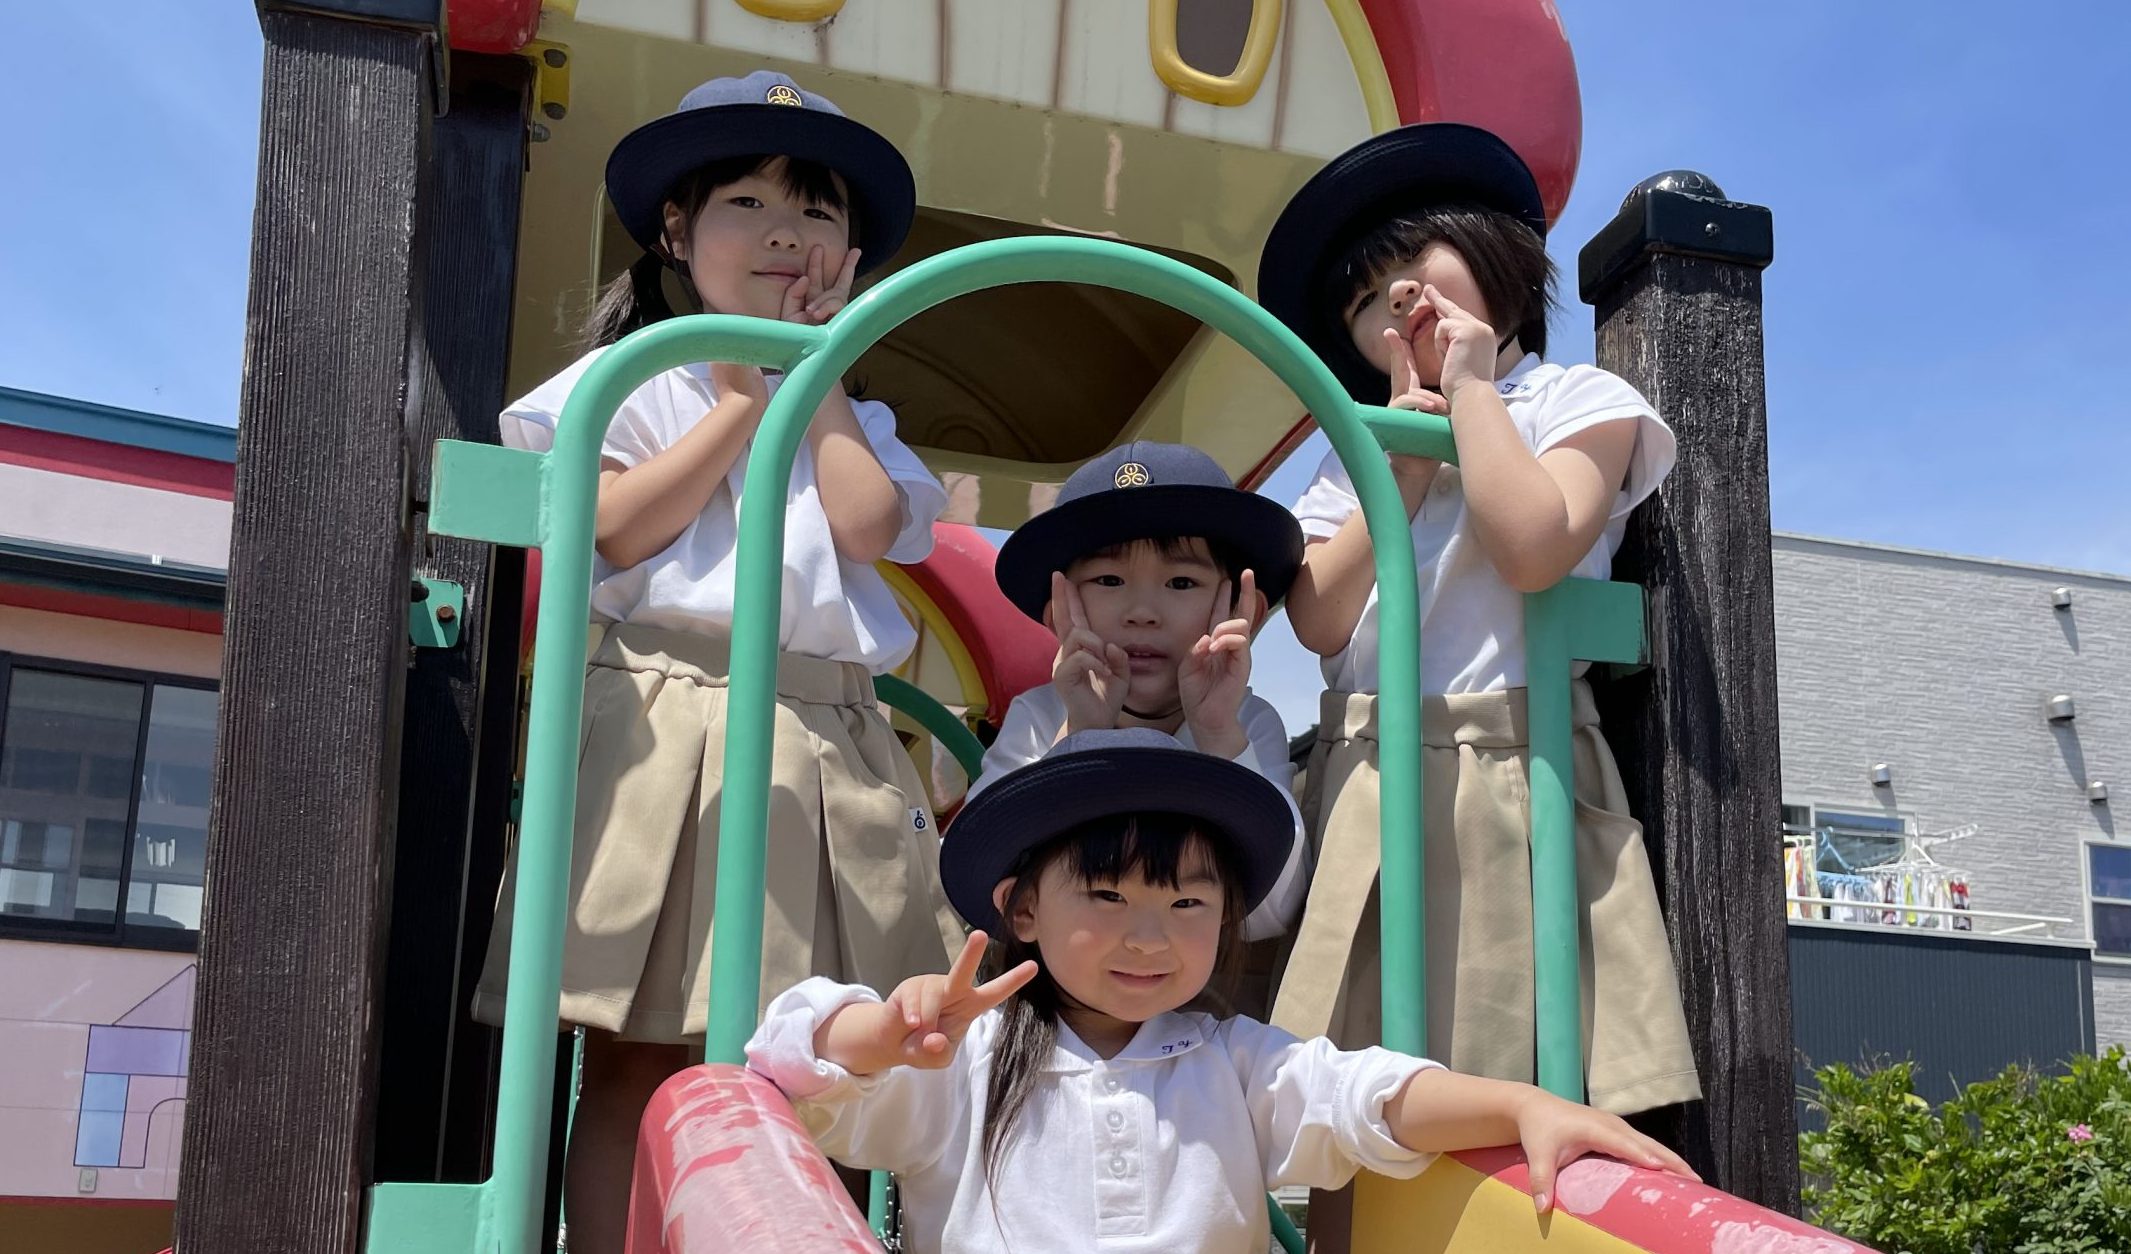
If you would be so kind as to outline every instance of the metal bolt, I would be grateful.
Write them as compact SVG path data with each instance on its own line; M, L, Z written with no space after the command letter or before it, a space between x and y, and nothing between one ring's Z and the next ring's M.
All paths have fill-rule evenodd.
M566 106L558 102L547 102L542 106L544 114L552 120L561 120L567 112Z
M549 141L550 133L544 125L537 123L533 123L530 128L531 140L536 143Z
M555 68L561 68L567 61L567 55L564 50L557 48L548 48L543 54L543 59L548 66Z
M451 605L444 605L437 608L435 615L438 622L447 624L455 620L457 614Z
M1717 223L1713 222L1707 222L1704 228L1705 236L1712 238L1717 237L1720 233L1720 229Z

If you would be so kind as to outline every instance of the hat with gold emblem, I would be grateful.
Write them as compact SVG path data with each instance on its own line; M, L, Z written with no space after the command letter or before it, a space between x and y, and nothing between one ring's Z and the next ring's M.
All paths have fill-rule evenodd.
M663 255L663 204L683 178L708 163L737 156L777 155L824 165L842 178L849 193L852 245L862 250L857 272L865 273L890 259L906 239L915 210L914 178L906 160L885 137L843 114L830 100L805 90L785 74L760 69L743 77L708 80L686 94L673 113L639 126L616 143L604 175L608 197L625 229L646 250Z
M1189 446L1135 440L1091 460L1068 477L1051 508L1031 519L1006 539L994 565L1001 592L1026 614L1040 622L1049 599L1051 574L1092 553L1140 539L1201 538L1235 563L1235 574L1249 568L1268 604L1277 604L1291 585L1302 561L1303 539L1295 517L1275 501L1237 487L1210 455Z

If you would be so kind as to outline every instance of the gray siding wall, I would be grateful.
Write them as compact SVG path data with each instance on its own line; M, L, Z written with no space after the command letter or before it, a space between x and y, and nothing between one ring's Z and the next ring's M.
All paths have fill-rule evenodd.
M2088 841L2131 839L2131 822L2121 831L2111 805L2086 800L2088 779L2109 781L2117 808L2131 804L2131 581L1780 535L1774 545L1783 786L1786 802L1909 813L1926 832L1975 822L1980 834L1935 851L1942 861L1971 871L1974 907L2070 918L2052 936L2089 937L2084 848ZM2098 1042L2131 1042L2131 977L2097 962L2094 995ZM2046 720L2044 702L2059 691L2075 697L2077 718L2057 725ZM1868 769L1882 760L1892 767L1891 786L1874 787ZM2052 609L2049 593L2060 585L2073 590L2070 610Z

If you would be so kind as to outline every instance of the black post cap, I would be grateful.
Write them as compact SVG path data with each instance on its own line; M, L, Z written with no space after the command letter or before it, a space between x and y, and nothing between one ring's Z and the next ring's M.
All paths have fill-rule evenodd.
M1713 179L1696 171L1676 170L1656 174L1637 184L1624 199L1618 214L1578 253L1579 295L1585 303L1594 304L1652 252L1702 257L1762 269L1773 259L1772 215L1766 207L1728 200Z

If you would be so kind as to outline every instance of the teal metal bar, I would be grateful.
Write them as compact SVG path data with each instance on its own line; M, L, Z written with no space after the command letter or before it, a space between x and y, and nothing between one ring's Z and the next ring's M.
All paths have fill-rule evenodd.
M876 695L883 704L908 714L951 753L970 780L978 779L985 748L967 725L927 692L899 676L883 674L875 677L874 684Z
M1570 1101L1584 1099L1580 990L1580 941L1576 884L1570 684L1572 671L1567 626L1557 599L1544 592L1525 598L1525 630L1529 750L1529 796L1537 1064L1539 1086Z
M805 424L831 385L892 328L939 303L979 290L1028 281L1066 281L1131 291L1195 316L1262 360L1318 419L1352 475L1375 545L1379 592L1380 674L1382 692L1419 693L1416 575L1408 520L1379 446L1328 369L1277 321L1224 282L1159 254L1108 241L1064 236L989 241L935 256L891 276L853 301L818 340L806 344L758 428L750 456L741 512L736 600L747 609L735 618L712 952L712 998L705 1054L711 1061L740 1062L759 1002L761 877L786 487ZM1424 1049L1423 950L1419 701L1384 701L1379 710L1384 844L1383 966L1387 993L1384 1002L1384 1044L1416 1054ZM656 324L614 347L598 364L633 357L640 336L689 334L698 317Z
M1303 1237L1285 1211L1269 1195L1268 1200L1270 1225L1273 1237L1283 1254L1306 1254L1306 1244Z
M885 1242L891 1234L893 1219L891 1200L892 1175L885 1171L875 1170L869 1176L868 1223L875 1236Z
M1570 578L1525 599L1534 960L1537 1033L1537 1077L1541 1088L1575 1102L1585 1098L1580 989L1580 922L1577 887L1571 682L1573 660L1638 663L1644 655L1642 591L1636 585Z

